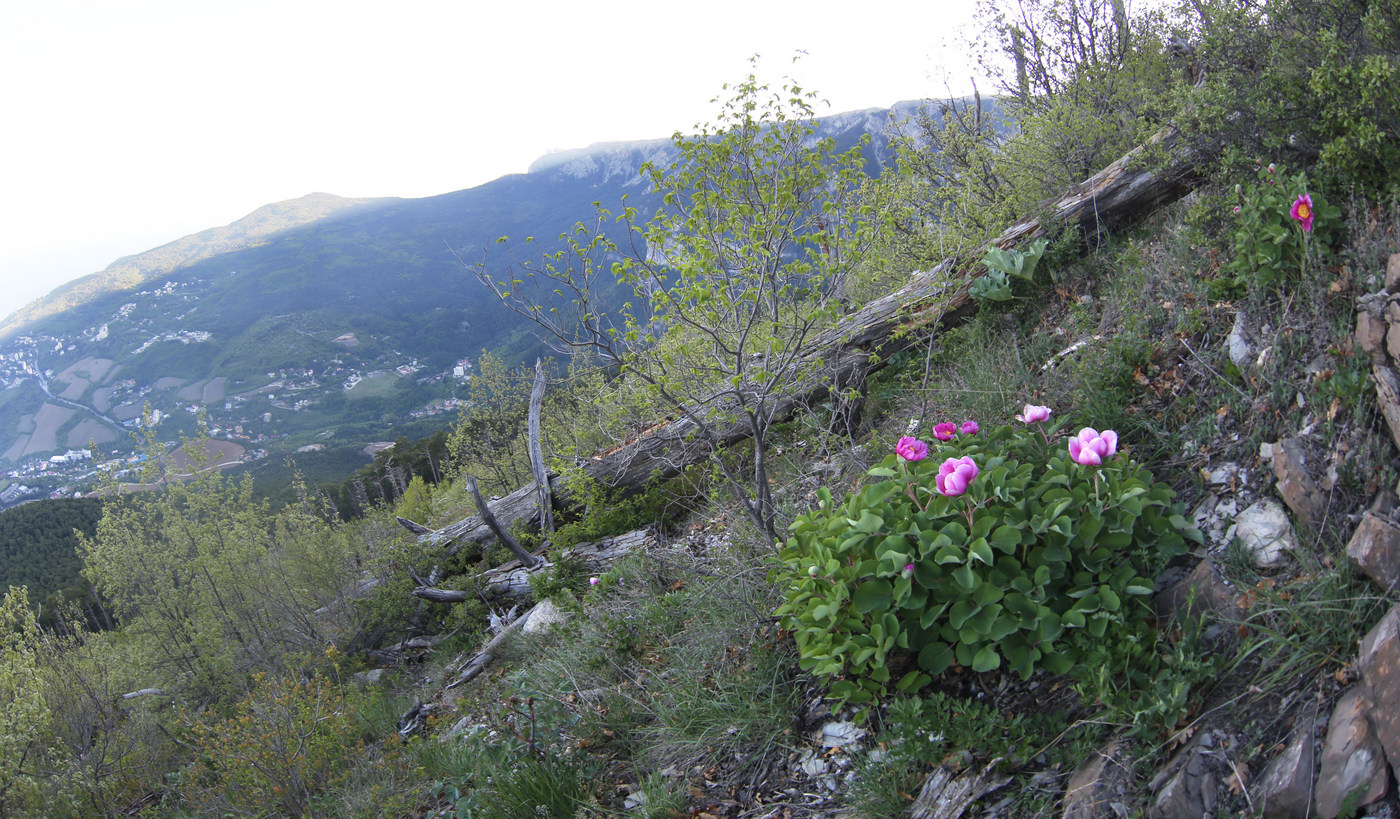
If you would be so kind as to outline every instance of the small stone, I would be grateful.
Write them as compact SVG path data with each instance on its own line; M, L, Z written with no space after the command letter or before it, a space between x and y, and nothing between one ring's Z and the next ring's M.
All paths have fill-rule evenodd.
M1272 819L1304 819L1310 815L1313 800L1312 785L1314 774L1314 744L1311 731L1301 731L1294 735L1282 752L1269 762L1252 791L1254 803L1263 805L1263 815Z
M1262 462L1271 464L1274 456L1274 449L1273 444L1266 442L1260 443L1259 457Z
M828 764L822 757L810 749L806 749L797 768L809 777L814 778L822 775L826 773L828 769Z
M1228 462L1216 468L1207 472L1206 477L1208 482L1213 485L1228 485L1238 480L1242 481L1244 476L1238 463Z
M1307 471L1304 445L1298 438L1280 440L1274 447L1273 467L1278 483L1278 491L1294 514L1313 527L1321 522L1326 506L1327 496L1320 490Z
M1389 591L1400 584L1400 526L1387 517L1368 510L1358 525L1346 548L1347 555L1354 565L1384 591Z
M357 684L364 686L369 686L376 685L380 683L385 673L385 669L379 668L355 673L352 678Z
M1188 615L1210 612L1231 619L1241 618L1244 613L1238 603L1239 593L1225 581L1217 566L1211 560L1201 560L1188 576L1160 592L1152 601L1154 612L1160 620L1167 621L1173 619L1185 608Z
M1386 275L1386 290L1394 292L1400 284L1400 253L1396 253L1391 255L1388 260Z
M1236 367L1242 370L1247 367L1253 354L1252 350L1246 338L1246 327L1244 314L1241 312L1236 314L1233 327L1226 341L1229 358Z
M821 730L821 742L824 747L842 747L857 742L866 735L866 731L851 722L832 722L823 726Z
M1132 760L1124 756L1119 742L1115 739L1103 750L1084 763L1070 778L1063 800L1062 819L1106 819L1120 815L1111 806L1124 799L1132 780Z
M1351 807L1358 808L1380 799L1388 791L1389 778L1384 751L1366 714L1367 706L1361 686L1356 686L1344 693L1333 711L1321 758L1321 767L1315 793L1317 813L1324 819L1335 819L1350 796Z
M1357 344L1369 357L1382 353L1387 340L1387 326L1382 318L1364 310L1359 310L1357 314L1357 325L1355 335Z
M1265 499L1254 504L1239 514L1235 520L1235 536L1251 554L1255 565L1262 568L1276 565L1283 560L1286 552L1299 550L1299 545L1286 511L1276 501Z

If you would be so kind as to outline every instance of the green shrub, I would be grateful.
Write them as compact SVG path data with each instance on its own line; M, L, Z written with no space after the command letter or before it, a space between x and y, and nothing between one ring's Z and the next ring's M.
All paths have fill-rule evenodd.
M822 489L819 509L796 519L787 546L779 552L778 580L786 587L786 601L777 609L786 627L794 633L804 669L837 679L830 694L846 701L868 704L886 691L894 671L913 665L894 685L900 691L915 691L954 663L982 673L1005 665L1026 679L1039 667L1066 673L1082 653L1074 631L1100 642L1109 632L1135 633L1149 612L1142 599L1152 591L1151 573L1184 549L1184 537L1200 538L1172 501L1173 492L1127 456L1104 457L1101 467L1082 466L1053 435L1024 427L1002 426L935 444L926 459L907 460L892 454L869 472L879 480L838 504ZM973 460L978 470L963 496L948 496L936 488L938 472L957 457Z
M224 813L236 808L260 815L300 816L312 811L321 796L344 782L355 759L361 755L360 726L338 687L323 678L301 680L290 677L270 677L261 673L253 675L253 688L226 719L196 721L191 727L187 742L197 752L194 762L182 772L177 791L191 807Z

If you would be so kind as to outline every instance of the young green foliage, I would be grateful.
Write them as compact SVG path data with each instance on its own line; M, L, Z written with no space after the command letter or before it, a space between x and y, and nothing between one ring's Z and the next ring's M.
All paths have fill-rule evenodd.
M516 311L533 320L563 345L589 353L643 387L653 401L689 421L701 445L715 447L724 440L723 430L738 427L752 442L749 475L717 459L731 493L765 534L776 537L775 512L768 481L770 431L784 411L782 400L797 384L821 384L825 363L808 355L810 340L838 317L850 270L866 256L878 231L880 216L858 198L866 174L859 147L839 154L831 140L815 138L812 94L790 84L773 92L751 75L724 106L717 124L692 137L675 137L676 161L667 169L647 164L642 172L663 205L644 225L636 208L626 207L619 219L629 235L624 248L603 236L607 210L593 226L579 225L560 252L548 256L541 267L522 264L522 276L511 283L492 279L480 268L477 275ZM597 312L606 292L620 284L634 299L615 315Z
M39 630L24 587L11 587L0 602L0 816L9 816L15 810L23 814L26 806L31 806L38 793L38 764L44 752L43 738L52 717L44 692L44 683L37 659Z

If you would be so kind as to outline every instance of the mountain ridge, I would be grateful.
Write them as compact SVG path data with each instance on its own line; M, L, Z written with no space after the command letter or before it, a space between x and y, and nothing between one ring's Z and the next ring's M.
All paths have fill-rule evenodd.
M286 441L288 446L328 442L354 445L396 436L409 418L422 418L436 403L464 399L471 362L485 349L511 366L550 351L463 268L481 262L494 276L508 273L516 263L512 253L548 252L577 222L591 218L598 203L615 208L624 198L644 216L658 204L638 172L645 161L665 166L676 154L671 139L604 143L542 157L524 174L509 175L478 186L429 197L355 200L322 193L265 206L226 227L209 229L112 263L105 277L86 277L57 290L52 312L31 311L6 323L0 343L0 451L13 464L36 456L120 440L148 405L169 433L194 434L197 418L246 445ZM864 143L868 162L876 172L892 151L885 128L898 109L870 109L817 119L818 137L831 139L839 152ZM516 238L509 252L496 246L502 235ZM537 237L541 245L526 247L525 237Z

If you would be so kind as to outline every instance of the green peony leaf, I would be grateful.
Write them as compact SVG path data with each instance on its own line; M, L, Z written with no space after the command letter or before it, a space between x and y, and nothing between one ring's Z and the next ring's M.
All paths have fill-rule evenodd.
M888 580L881 578L876 578L862 583L856 590L852 598L852 607L855 612L862 614L868 613L877 609L889 608L892 601L892 586Z
M1001 663L1001 657L991 645L982 648L973 659L971 667L974 672L982 673L993 670L999 667Z

